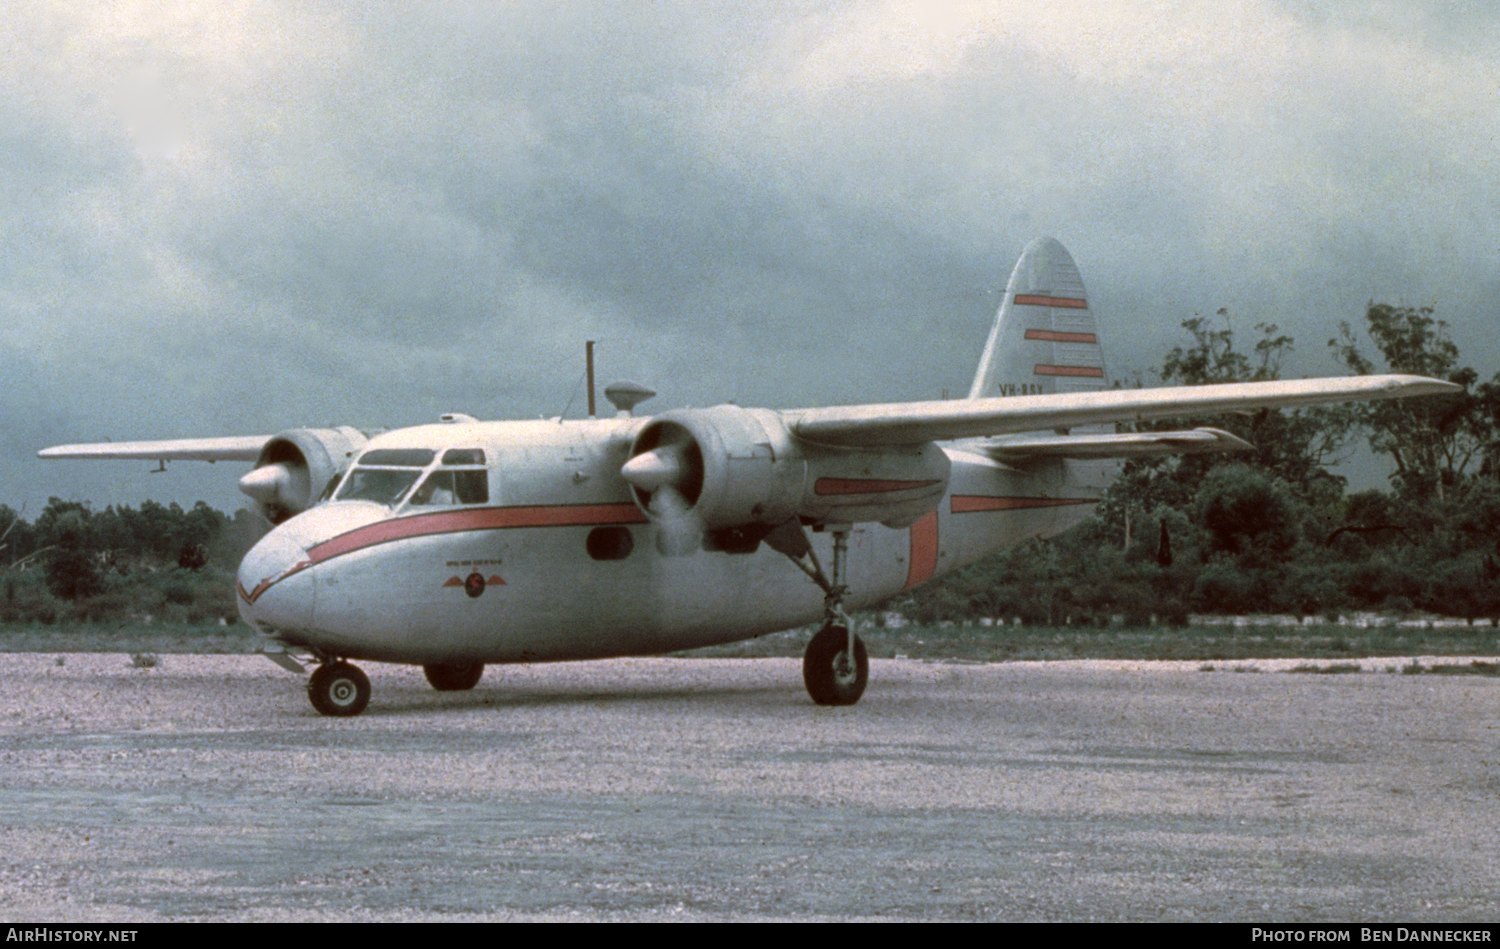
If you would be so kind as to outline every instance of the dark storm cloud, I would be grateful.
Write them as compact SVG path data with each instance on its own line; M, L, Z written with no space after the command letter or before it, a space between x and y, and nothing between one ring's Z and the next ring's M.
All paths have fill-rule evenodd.
M1302 372L1330 372L1321 344L1372 297L1440 303L1468 357L1488 375L1500 362L1489 324L1500 241L1494 108L1500 29L1486 7L1245 1L1213 4L957 2L799 4L430 3L364 6L236 2L22 4L9 19L12 57L0 70L0 195L6 252L0 262L0 367L26 385L8 387L12 441L160 437L269 431L300 424L400 425L453 409L494 416L554 415L579 398L582 340L599 339L605 377L631 376L663 392L659 406L729 399L776 406L929 397L964 391L1009 268L1027 239L1053 233L1079 258L1120 374L1147 371L1178 338L1181 319L1229 306L1241 331L1266 318L1297 336ZM0 471L7 493L46 497L41 476L97 499L182 489L123 470L17 464Z

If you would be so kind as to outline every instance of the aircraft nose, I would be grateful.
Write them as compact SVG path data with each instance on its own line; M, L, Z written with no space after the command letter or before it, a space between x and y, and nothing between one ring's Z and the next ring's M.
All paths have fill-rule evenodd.
M238 570L238 604L242 619L261 632L306 630L311 626L315 601L314 572L306 549L285 531L279 528L270 532L245 555Z

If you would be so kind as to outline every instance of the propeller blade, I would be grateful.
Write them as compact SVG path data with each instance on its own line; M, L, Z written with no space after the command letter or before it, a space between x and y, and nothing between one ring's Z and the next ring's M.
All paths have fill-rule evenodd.
M662 555L678 557L690 555L701 548L704 527L688 502L674 486L664 486L653 493L648 508L658 527L657 546Z

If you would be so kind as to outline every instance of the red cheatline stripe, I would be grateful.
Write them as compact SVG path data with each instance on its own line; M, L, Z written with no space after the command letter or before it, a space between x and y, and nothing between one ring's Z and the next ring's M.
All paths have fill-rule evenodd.
M937 511L931 511L923 516L910 527L910 547L908 579L904 589L910 589L930 579L936 571L938 556L939 524Z
M1038 498L952 495L950 503L954 514L1041 508L1098 503L1094 499L1066 498Z
M541 527L590 526L635 523L645 523L647 519L633 504L597 504L587 505L487 508L437 513L391 519L359 528L315 546L308 551L312 563L319 563L354 550L413 537L480 530Z
M1033 373L1039 376L1057 376L1103 378L1103 369L1098 367L1064 366L1037 364Z
M902 491L927 487L940 483L936 480L907 481L900 480L829 478L818 478L815 483L815 495L844 495Z
M356 529L315 546L308 551L309 558L279 576L265 578L248 594L238 583L240 595L252 603L272 585L313 565L353 551L408 538L480 530L544 527L595 526L646 523L648 518L632 504L608 504L489 508L443 512L391 519Z
M1014 304L1021 305L1046 306L1077 309L1087 309L1086 299L1059 297L1044 295L1017 295L1014 299Z
M1097 344L1096 335L1092 333L1068 332L1034 329L1028 329L1023 337L1028 340Z

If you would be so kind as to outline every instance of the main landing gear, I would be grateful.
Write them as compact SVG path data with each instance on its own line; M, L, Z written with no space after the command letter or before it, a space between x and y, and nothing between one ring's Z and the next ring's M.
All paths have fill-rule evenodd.
M804 682L809 694L817 704L832 706L855 704L863 694L868 680L868 660L865 646L857 635L853 635L848 628L837 623L826 622L809 643L804 656L803 668ZM851 639L854 645L852 651L849 646Z
M431 664L423 666L425 677L436 691L462 691L474 688L482 677L484 670L484 663Z
M825 593L824 620L819 631L808 644L803 661L804 682L810 696L819 705L854 705L861 697L868 681L868 660L865 646L853 630L853 622L842 606L848 590L846 579L849 524L830 527L834 539L833 574L831 581L824 572L803 531L796 521L789 521L770 533L765 539L769 545L787 557L814 580Z

